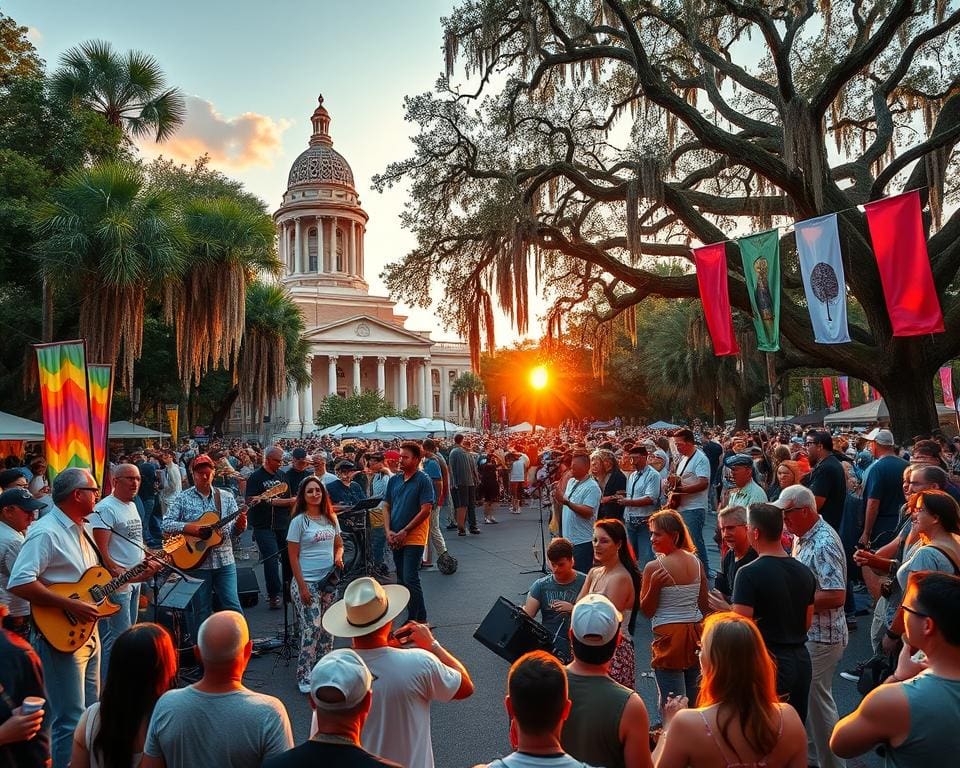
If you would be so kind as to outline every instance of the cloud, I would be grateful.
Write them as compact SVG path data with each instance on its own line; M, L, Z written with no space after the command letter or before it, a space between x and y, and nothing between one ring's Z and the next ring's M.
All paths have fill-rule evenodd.
M150 158L162 155L184 162L190 162L205 153L209 154L212 164L223 169L240 170L255 166L270 167L282 151L281 135L292 124L286 119L275 120L268 116L250 112L229 118L219 113L211 102L195 96L187 96L186 100L186 119L173 137L160 144L149 140L139 142L140 150Z
M26 37L34 46L39 46L43 40L43 35L38 28L32 26L27 28Z

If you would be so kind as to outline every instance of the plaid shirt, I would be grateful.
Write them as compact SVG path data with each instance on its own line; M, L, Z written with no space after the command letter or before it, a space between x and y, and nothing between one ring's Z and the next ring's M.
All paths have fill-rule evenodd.
M162 530L167 533L181 533L186 524L194 522L207 512L217 512L214 496L202 497L195 487L190 487L178 495L171 501L162 521ZM216 569L235 563L231 538L231 534L235 523L234 519L222 529L223 541L211 550L199 569ZM235 497L231 493L212 487L212 491L220 494L221 502L221 518L226 517L237 511L238 507Z
M792 556L807 566L814 574L817 580L817 590L846 590L846 558L839 535L826 520L821 517L809 531L794 540ZM814 611L811 627L808 632L808 640L817 643L846 645L848 641L848 631L843 604L839 607Z

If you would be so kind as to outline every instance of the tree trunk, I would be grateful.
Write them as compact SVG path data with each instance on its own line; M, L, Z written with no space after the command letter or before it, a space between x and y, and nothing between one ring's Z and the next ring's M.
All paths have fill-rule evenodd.
M54 298L52 281L45 275L42 279L42 295L41 340L44 342L49 342L53 340L53 326Z
M713 400L713 419L715 425L721 428L724 426L725 420L725 416L723 406L718 394L715 394Z
M905 445L915 436L929 433L938 427L939 422L934 400L933 371L912 372L891 376L889 381L879 381L879 388L890 415L890 428L898 445Z
M239 387L234 385L227 393L224 398L214 411L211 418L211 435L224 433L223 427L231 408L239 397Z
M749 423L750 413L754 400L745 392L738 390L735 396L734 402L735 420L735 429L742 430L749 430Z

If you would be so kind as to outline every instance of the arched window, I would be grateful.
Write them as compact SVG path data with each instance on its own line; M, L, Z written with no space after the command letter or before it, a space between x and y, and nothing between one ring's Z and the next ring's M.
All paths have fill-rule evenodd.
M344 235L342 230L338 228L336 231L336 272L345 272L344 243Z

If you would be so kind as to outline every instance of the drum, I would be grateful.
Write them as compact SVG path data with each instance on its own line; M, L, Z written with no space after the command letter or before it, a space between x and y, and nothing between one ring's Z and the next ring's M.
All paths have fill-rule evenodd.
M354 571L362 571L364 563L364 534L362 531L358 532L352 532L342 529L341 536L344 548L343 557L343 574L344 578L350 578ZM356 575L363 575L361 572Z
M530 617L518 606L501 596L491 609L474 634L474 638L505 660L512 663L525 653L535 650L553 651L553 638L544 626Z

